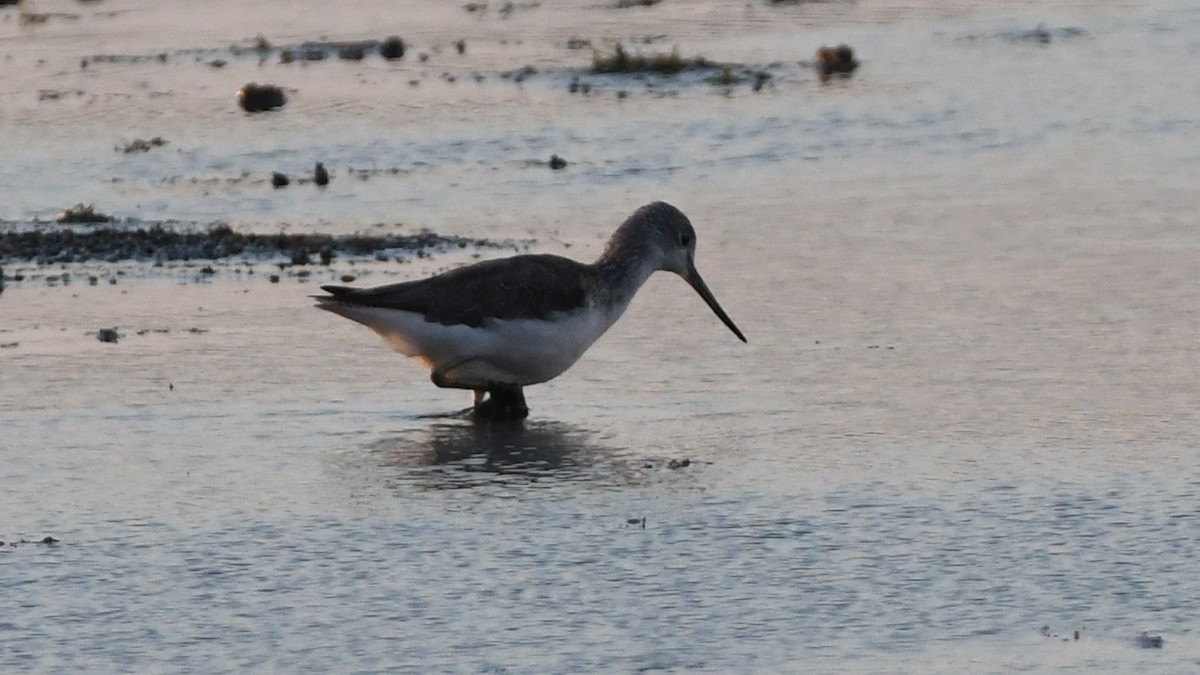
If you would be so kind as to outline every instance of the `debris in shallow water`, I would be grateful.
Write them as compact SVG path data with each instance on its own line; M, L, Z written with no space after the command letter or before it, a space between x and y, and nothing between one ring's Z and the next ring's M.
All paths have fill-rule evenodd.
M842 44L836 47L820 47L817 52L817 65L823 80L828 80L832 75L848 76L859 66L858 62L854 59L853 50L849 45Z
M551 169L555 170L564 169L567 165L567 161L555 154L553 154L549 161L549 165Z
M287 101L281 88L277 86L268 84L260 85L252 82L245 85L237 91L237 99L240 106L247 112L260 112L282 107Z
M621 43L617 43L612 55L602 55L598 52L593 52L592 73L630 73L649 72L661 74L674 74L689 68L712 68L717 66L702 57L691 59L682 59L677 47L668 54L662 53L646 56L639 54L630 54Z
M326 186L329 182L329 175L322 162L317 162L314 171L314 183L318 186Z
M273 187L279 188L288 186L290 182L289 178L285 174L278 172L273 172L271 182Z
M115 328L102 328L97 331L96 336L99 341L107 343L117 343L119 339L122 335L118 333L117 329Z
M740 77L735 75L730 67L726 66L719 72L713 75L708 78L709 83L718 86L730 86L738 84L743 80Z
M567 90L571 93L575 93L590 94L592 87L591 83L581 82L578 76L572 78Z
M274 284L279 283L281 277L277 274L271 274L268 278L270 283Z
M167 141L161 137L157 136L150 139L137 139L123 146L116 146L116 150L120 151L126 154L137 152L147 152L154 147L160 147L166 145Z
M538 73L537 69L530 65L511 71L503 72L499 75L503 79L509 79L516 83L520 83L529 77Z
M365 48L363 44L359 43L353 43L341 46L338 50L338 58L345 60L361 61L365 55Z
M59 213L56 219L58 223L96 223L109 222L114 221L112 217L106 214L96 211L93 205L86 205L79 203L74 206Z
M677 460L673 459L669 461L668 468L673 470L688 467L691 463L691 459L685 458L681 460Z
M1041 45L1049 45L1054 39L1067 40L1087 37L1089 32L1079 27L1048 28L1043 24L1039 24L1036 28L1005 31L998 33L984 33L964 35L962 39L969 41L992 39L1001 39L1016 43L1035 43Z
M53 545L59 543L60 540L48 535L39 542L46 545Z
M1145 649L1159 649L1163 648L1164 640L1160 635L1151 635L1144 631L1135 640L1138 647Z
M380 55L387 60L395 60L400 59L405 55L406 47L404 42L399 36L390 36L383 41L380 47Z

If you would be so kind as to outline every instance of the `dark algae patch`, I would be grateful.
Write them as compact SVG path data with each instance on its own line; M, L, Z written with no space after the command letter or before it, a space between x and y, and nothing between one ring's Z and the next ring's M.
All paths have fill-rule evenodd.
M610 54L594 50L591 68L584 74L595 76L626 76L651 82L680 81L677 76L683 77L683 84L702 82L726 88L746 82L750 82L754 91L760 91L773 76L764 70L741 64L712 61L702 56L684 57L676 46L669 52L659 52L648 54L630 51L618 42ZM591 84L581 81L577 74L568 86L571 93L591 93ZM701 78L686 78L685 74L699 74Z
M718 65L701 57L684 59L677 48L668 53L657 53L649 55L629 52L621 43L617 43L612 54L593 53L593 61L592 72L596 74L628 73L654 73L664 75L672 75L688 69L717 69Z
M224 224L217 224L200 231L181 231L159 222L143 227L124 227L102 226L83 229L63 228L0 232L0 259L7 261L30 261L42 264L59 263L141 261L157 262L201 260L220 260L230 258L286 258L296 265L317 261L327 264L336 256L372 256L391 250L422 253L432 250L473 247L510 248L514 243L466 237L441 235L426 231L403 235L397 234L374 235L358 234L342 235L281 233L275 234L241 233Z

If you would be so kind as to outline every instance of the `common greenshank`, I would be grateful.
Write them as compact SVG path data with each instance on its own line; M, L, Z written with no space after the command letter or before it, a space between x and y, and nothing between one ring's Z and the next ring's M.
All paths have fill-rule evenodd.
M744 343L746 338L718 303L694 266L696 236L692 224L680 210L664 202L655 202L640 208L615 230L602 255L590 265L556 255L528 254L476 263L424 279L368 288L327 285L320 287L331 295L317 297L317 306L372 328L396 351L418 360L431 370L431 379L436 386L473 390L475 417L492 420L520 420L529 415L522 388L555 378L569 368L619 318L648 277L657 270L674 272L688 282L721 320Z

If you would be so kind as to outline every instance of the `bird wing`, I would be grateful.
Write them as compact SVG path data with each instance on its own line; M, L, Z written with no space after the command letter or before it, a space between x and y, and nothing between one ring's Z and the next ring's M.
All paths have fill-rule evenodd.
M465 325L479 328L487 319L532 319L545 318L552 313L571 311L582 307L586 300L586 266L569 259L552 255L522 255L482 262L449 271L427 279L403 282L371 288L355 288L331 285L321 286L333 296L323 300L421 313L429 321L445 325Z

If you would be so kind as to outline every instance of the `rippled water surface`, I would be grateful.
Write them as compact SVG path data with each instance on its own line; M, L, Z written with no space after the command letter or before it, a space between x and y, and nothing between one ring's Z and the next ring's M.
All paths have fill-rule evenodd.
M698 268L750 341L740 344L680 279L657 274L614 328L560 379L527 390L532 416L521 428L480 427L452 414L469 404L463 392L441 390L362 327L311 309L316 284L353 273L363 285L415 277L472 259L471 249L408 263L337 260L303 278L263 261L159 269L136 263L49 267L7 259L0 311L0 670L7 672L1195 672L1200 663L1197 617L1200 477L1200 236L1198 232L1200 7L1194 3L727 3L704 0L619 9L601 2L519 3L509 12L412 1L299 11L290 3L184 5L111 0L100 3L36 3L42 23L0 7L0 226L22 229L80 201L123 218L227 223L247 231L355 232L376 225L532 241L531 249L591 259L620 220L642 203L665 198L689 213L699 232ZM698 55L772 73L766 87L586 76L592 49L567 49L569 37ZM231 52L261 33L277 45L401 34L411 43L406 60L283 64ZM235 109L231 92L251 79L291 88L284 110L252 117ZM863 64L852 78L821 82L808 62L818 45L853 44ZM318 160L332 169L331 186L269 187L270 171L305 172ZM132 155L113 147L156 135L168 145ZM528 64L537 70L520 84L502 75ZM116 325L122 339L100 343L94 331ZM579 74L594 85L589 95L567 91ZM544 166L551 153L570 161L562 172Z

